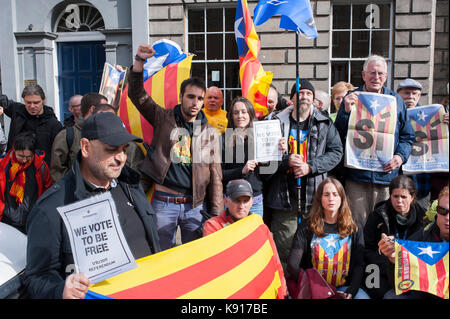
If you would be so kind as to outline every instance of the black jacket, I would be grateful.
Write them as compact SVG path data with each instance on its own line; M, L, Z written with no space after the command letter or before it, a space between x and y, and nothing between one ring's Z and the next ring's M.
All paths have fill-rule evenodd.
M36 134L37 143L36 148L45 152L45 157L44 159L48 166L50 166L51 152L53 141L58 132L62 129L62 126L56 117L52 108L44 105L44 111L42 115L35 116L29 115L24 104L17 102L8 99L6 95L0 95L0 104L4 109L4 113L11 118L11 124L8 137L7 150L11 149L13 145L14 139L20 132L30 131Z
M312 204L312 200L315 192L320 182L327 177L327 173L338 164L342 157L343 151L341 140L337 131L329 117L325 116L313 107L308 122L308 141L307 162L311 168L312 173L302 178L302 188L306 191L304 192L305 204L305 215L307 215ZM289 169L288 160L290 154L284 154L282 162L277 171L270 179L266 185L264 192L264 204L269 207L276 210L291 211L293 207L289 197L297 197L297 194L289 194L288 179L288 175L287 170ZM289 144L290 116L294 107L290 107L277 114L274 118L280 120L283 135Z
M400 226L396 220L396 212L391 204L390 199L377 203L373 212L369 215L364 228L365 252L365 265L377 265L380 271L381 289L369 289L373 291L372 297L382 297L386 291L393 288L393 265L385 255L378 253L378 243L381 239L381 234L384 233L389 236L402 239L410 239L411 236L422 228L425 211L420 205L413 202L410 209L409 216L406 227Z
M80 157L80 152L71 169L65 176L42 195L30 213L27 224L28 239L27 250L27 262L23 282L28 295L25 297L38 298L61 298L64 289L65 279L73 268L73 258L69 238L63 221L55 208L87 198L91 195L87 190L81 174L79 161ZM147 200L141 186L139 184L139 173L125 166L119 178L117 187L122 187L132 203L134 203L144 226L148 242L153 253L160 252L159 239L157 232L154 211Z

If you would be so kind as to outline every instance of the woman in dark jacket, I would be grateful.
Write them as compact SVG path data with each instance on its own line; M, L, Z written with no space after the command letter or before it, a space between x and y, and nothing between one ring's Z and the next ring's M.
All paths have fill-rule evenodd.
M263 214L263 196L262 194L263 184L262 180L271 176L261 174L258 165L260 164L253 159L253 121L257 120L253 106L248 99L242 97L238 97L233 100L227 115L228 121L228 128L234 129L232 131L228 130L227 133L222 135L222 163L223 181L224 189L229 181L237 179L245 179L251 184L253 191L253 203L250 212L259 214L262 218ZM284 152L288 148L284 138L280 138L280 149Z
M422 227L425 211L422 207L415 202L415 197L417 192L412 179L404 175L399 175L392 180L389 186L389 190L390 198L377 204L374 211L369 215L364 229L365 249L365 260L367 265L375 265L379 274L374 281L368 280L374 276L370 273L366 281L366 290L372 298L382 298L386 292L394 287L393 275L394 263L394 239L408 239Z
M364 245L362 229L354 223L343 186L336 178L326 178L319 184L313 200L310 218L299 225L295 235L287 266L288 278L297 282L301 269L315 268L329 284L337 288L338 295L346 299L370 299L360 287L363 276L363 263Z

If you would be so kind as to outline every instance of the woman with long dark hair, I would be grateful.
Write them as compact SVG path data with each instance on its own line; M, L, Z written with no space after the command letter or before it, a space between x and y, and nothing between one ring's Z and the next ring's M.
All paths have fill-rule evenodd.
M326 178L318 185L313 201L309 219L303 221L296 231L287 266L288 278L297 282L301 269L315 268L328 283L336 288L339 295L346 299L368 299L367 295L360 287L363 274L363 262L364 244L362 230L356 224L352 217L352 213L349 207L346 194L342 185L336 178Z
M245 179L251 184L253 191L253 204L250 212L259 214L262 218L263 214L263 194L262 196L263 185L262 178L268 177L259 173L259 163L254 160L253 149L253 122L257 120L252 103L247 99L243 97L236 97L232 102L227 114L228 122L228 128L226 132L223 136L222 161L223 181L224 187L230 180L241 179ZM279 143L281 151L286 152L287 146L284 138L281 138Z
M374 211L369 215L364 229L365 245L365 259L367 264L376 265L379 272L378 285L373 285L373 287L367 287L366 291L374 298L381 299L387 291L391 290L394 286L393 272L394 260L394 239L407 239L414 233L420 229L423 223L425 211L415 200L417 192L413 181L410 177L403 175L399 175L392 180L389 186L389 199L376 204Z

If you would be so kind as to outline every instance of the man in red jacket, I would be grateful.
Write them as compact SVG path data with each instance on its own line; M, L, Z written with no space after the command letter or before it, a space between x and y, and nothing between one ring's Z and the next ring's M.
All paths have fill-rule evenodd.
M52 184L48 166L44 161L45 153L36 153L35 149L36 145L36 139L34 134L30 132L25 132L18 134L14 141L13 147L0 162L0 221L10 225L25 233L27 232L25 228L28 214L37 200Z

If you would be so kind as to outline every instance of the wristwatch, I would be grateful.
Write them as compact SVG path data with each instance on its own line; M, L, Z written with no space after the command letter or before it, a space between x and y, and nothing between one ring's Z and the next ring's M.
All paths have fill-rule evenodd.
M141 62L145 62L147 60L143 58L136 54L135 57L136 60Z

